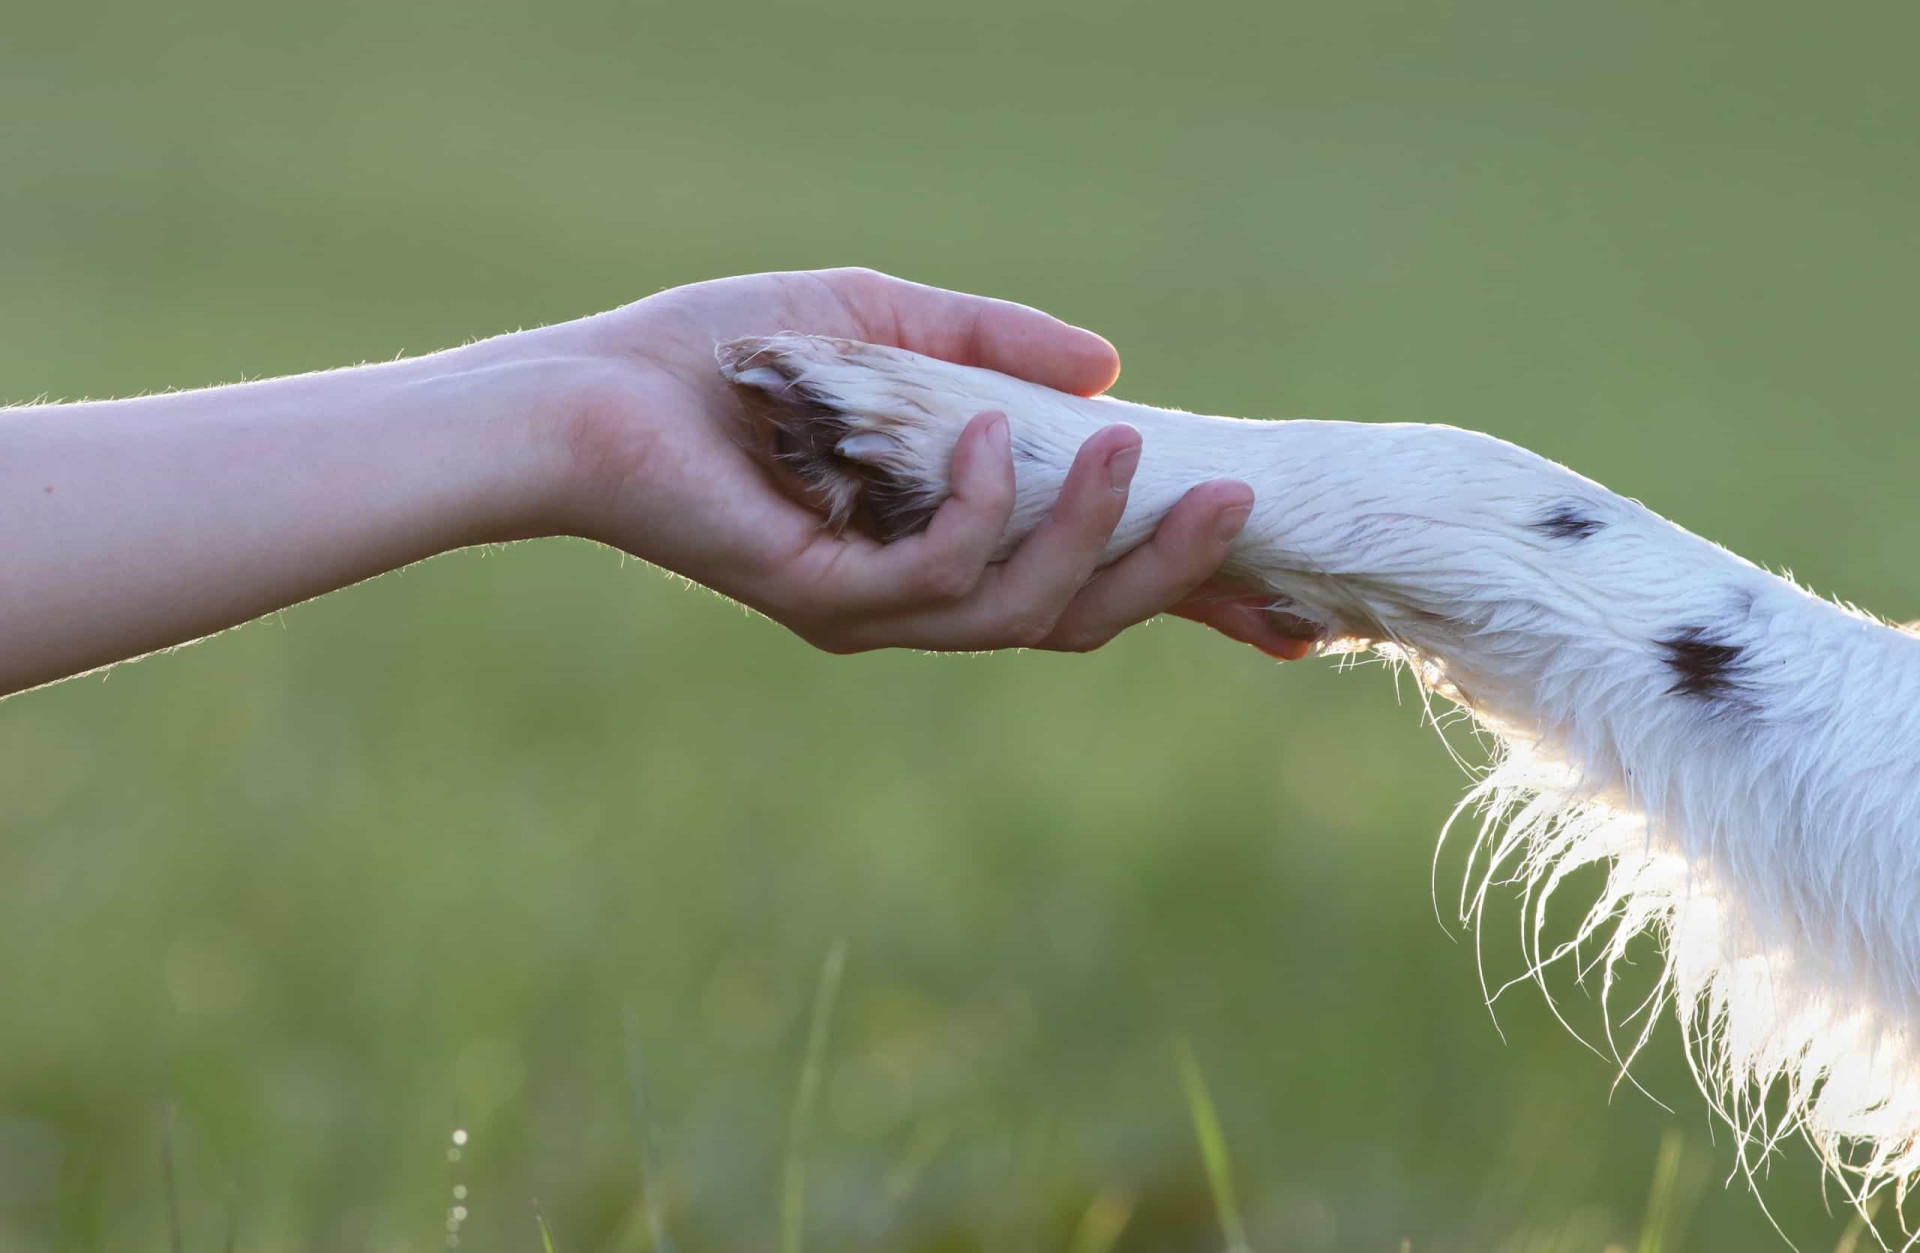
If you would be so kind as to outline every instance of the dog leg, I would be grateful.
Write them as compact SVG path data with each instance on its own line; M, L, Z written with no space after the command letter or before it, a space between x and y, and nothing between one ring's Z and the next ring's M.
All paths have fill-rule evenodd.
M872 345L782 335L721 345L720 363L778 452L837 525L860 524L887 538L917 530L944 498L953 445L968 418L989 407L1009 414L1019 498L1002 547L1009 551L1050 509L1080 441L1106 422L1127 421L1143 432L1142 460L1108 560L1139 543L1187 488L1226 475L1252 483L1257 502L1223 569L1320 628L1323 650L1373 645L1408 663L1426 687L1468 708L1502 747L1463 807L1481 814L1476 884L1461 896L1463 919L1476 923L1493 884L1518 882L1528 889L1532 971L1596 949L1606 995L1634 937L1652 931L1666 951L1655 1004L1674 1006L1702 1085L1747 1146L1761 1155L1783 1127L1799 1127L1856 1198L1920 1172L1920 639L1819 599L1559 465L1493 438L1441 426L1237 421L1064 395L1006 377ZM1542 951L1546 904L1574 867L1601 864L1608 881L1570 944Z

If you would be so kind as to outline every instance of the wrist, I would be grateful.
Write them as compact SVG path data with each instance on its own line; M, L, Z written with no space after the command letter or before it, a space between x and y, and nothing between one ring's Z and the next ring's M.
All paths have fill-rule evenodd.
M631 428L640 371L629 364L576 350L548 328L485 341L405 364L425 367L397 383L401 392L418 400L407 405L431 423L438 414L455 415L462 426L450 455L458 457L469 475L473 491L462 543L492 543L562 534L591 535L603 501L610 495L611 430Z

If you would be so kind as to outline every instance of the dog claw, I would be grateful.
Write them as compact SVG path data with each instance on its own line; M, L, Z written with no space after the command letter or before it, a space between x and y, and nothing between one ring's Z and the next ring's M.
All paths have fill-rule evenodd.
M778 371L766 366L752 366L742 369L731 369L724 372L731 382L741 385L774 391L783 387L787 381Z
M858 462L872 461L896 450L895 441L889 436L875 432L861 432L843 438L835 446L836 453L846 459Z

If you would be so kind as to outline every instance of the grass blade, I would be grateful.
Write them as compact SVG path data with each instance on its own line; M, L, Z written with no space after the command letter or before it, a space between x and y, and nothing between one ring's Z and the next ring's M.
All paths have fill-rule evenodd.
M164 1105L162 1124L162 1173L168 1221L171 1253L183 1253L183 1238L175 1159L175 1128L178 1106L171 1100Z
M1834 1253L1856 1253L1862 1238L1868 1234L1884 1197L1884 1193L1872 1197L1866 1202L1863 1210L1857 1210L1835 1246Z
M536 1198L533 1203L536 1222L541 1238L544 1253L556 1253L555 1244L553 1240L550 1228Z
M1219 1222L1227 1243L1228 1253L1250 1253L1251 1249L1233 1187L1230 1159L1222 1129L1201 1068L1190 1042L1183 1036L1176 1040L1175 1049L1177 1066L1207 1174Z
M653 1183L658 1177L652 1152L652 1127L646 1100L645 1074L640 1043L640 1027L638 1013L629 1007L625 1015L627 1080L636 1122L639 1151L638 1201L647 1229L651 1253L674 1253L674 1247L668 1235Z
M1084 1213L1069 1245L1069 1253L1110 1253L1132 1216L1135 1201L1129 1194L1114 1188L1109 1188L1097 1194Z
M845 963L847 943L842 939L834 941L824 961L812 1011L806 1051L791 1113L783 1173L779 1241L780 1253L801 1253L805 1215L805 1141L822 1076L831 1016Z
M1687 1218L1697 1194L1699 1182L1696 1171L1685 1171L1684 1137L1679 1130L1670 1128L1663 1134L1658 1152L1644 1220L1635 1253L1663 1253L1678 1248L1687 1224Z

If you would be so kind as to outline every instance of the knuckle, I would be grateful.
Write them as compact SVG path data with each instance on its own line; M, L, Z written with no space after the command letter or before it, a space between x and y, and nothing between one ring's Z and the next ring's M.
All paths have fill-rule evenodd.
M819 604L789 604L760 604L761 610L780 623L806 644L825 653L842 656L867 651L870 646L864 643L855 623Z
M872 294L878 289L893 281L890 276L870 267L854 266L833 268L821 272L821 276L829 282L862 294Z
M1102 484L1095 484L1073 493L1063 495L1056 507L1059 523L1072 540L1077 552L1090 562L1098 557L1124 514L1127 498Z
M1084 653L1093 652L1112 640L1116 632L1100 628L1075 627L1054 632L1050 647L1063 652Z
M968 562L952 558L933 561L921 571L916 582L916 590L925 598L936 601L951 601L963 599L975 589L981 576L980 568Z
M1005 647L1032 648L1048 642L1053 633L1055 618L1053 614L1034 612L1018 614L1008 621L1003 629L1004 635L1008 642Z
M837 656L850 656L870 650L869 646L844 633L831 631L827 632L800 632L801 638L811 646L823 652Z

